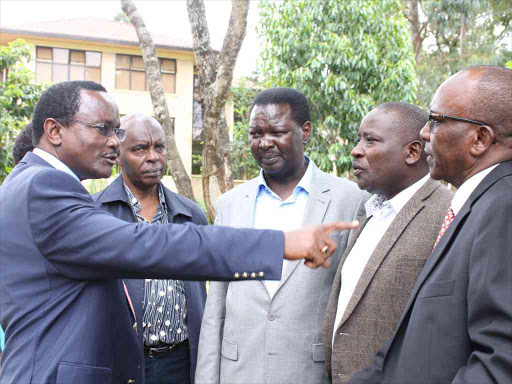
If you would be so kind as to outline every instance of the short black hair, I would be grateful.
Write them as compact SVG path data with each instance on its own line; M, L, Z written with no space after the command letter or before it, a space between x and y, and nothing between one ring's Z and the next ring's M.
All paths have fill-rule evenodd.
M307 122L310 121L310 106L307 98L303 93L291 88L277 87L279 88L273 88L267 89L257 94L252 103L249 113L251 113L254 106L259 105L282 104L287 104L290 106L292 119L301 127Z
M421 137L420 132L423 127L427 124L429 116L427 112L416 106L405 102L387 102L377 106L375 109L383 110L387 112L394 113L394 119L395 125L402 136L409 142L417 140L424 144L424 141Z
M81 99L80 94L81 90L89 90L101 92L106 92L106 89L100 84L90 81L66 81L54 85L47 89L42 95L35 108L32 119L33 129L33 145L36 146L39 142L44 130L44 123L48 118L63 119L69 119L74 117L80 106Z
M468 67L459 73L463 73L474 70L483 72L478 81L472 95L468 111L468 118L486 123L492 126L495 131L497 141L507 143L512 145L512 70L503 67L486 65Z
M12 152L12 154L15 164L18 164L27 152L34 150L32 135L32 123L29 123L22 129L16 138L14 146Z

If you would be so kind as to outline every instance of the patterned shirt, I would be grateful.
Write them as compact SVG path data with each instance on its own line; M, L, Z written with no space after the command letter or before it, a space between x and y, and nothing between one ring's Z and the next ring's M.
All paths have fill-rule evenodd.
M188 337L188 332L186 324L186 306L185 287L183 281L177 280L145 279L144 289L143 316L142 320L144 345L149 346L155 346L164 344L173 345L185 341ZM138 222L152 224L168 224L168 212L162 185L159 183L159 204L151 223L146 220L140 213L142 207L138 200L133 194L125 183L123 183L134 216Z

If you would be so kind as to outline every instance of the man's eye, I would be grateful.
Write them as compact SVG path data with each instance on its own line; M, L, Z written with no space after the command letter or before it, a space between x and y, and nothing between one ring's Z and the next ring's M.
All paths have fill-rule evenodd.
M249 132L249 136L252 138L256 138L259 137L259 133L255 132Z

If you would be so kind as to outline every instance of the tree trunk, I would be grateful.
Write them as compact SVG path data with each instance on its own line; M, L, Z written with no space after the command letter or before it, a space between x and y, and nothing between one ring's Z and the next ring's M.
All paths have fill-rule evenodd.
M465 14L462 14L461 17L462 21L461 19L460 39L460 57L462 58L464 54L464 45L466 37L467 29L467 18Z
M232 9L228 29L225 36L222 49L218 54L211 49L210 37L205 12L203 0L187 0L187 7L192 33L196 66L198 70L200 103L202 107L204 136L202 181L204 197L209 219L213 221L216 214L212 203L209 189L211 177L215 175L222 193L233 187L230 140L227 125L222 122L222 114L230 91L234 67L246 32L248 10L250 5L249 0L232 0Z
M406 17L409 23L411 34L411 39L413 46L415 57L416 63L418 63L422 49L422 45L424 38L424 30L426 27L426 23L421 23L419 19L419 0L404 0L403 5L403 9Z
M195 201L190 178L179 155L174 135L174 123L170 116L164 93L158 59L156 55L154 44L150 34L147 29L141 16L132 0L121 0L122 9L129 19L136 31L142 52L145 66L146 77L149 81L151 97L155 116L161 124L165 132L166 138L166 160L179 194Z

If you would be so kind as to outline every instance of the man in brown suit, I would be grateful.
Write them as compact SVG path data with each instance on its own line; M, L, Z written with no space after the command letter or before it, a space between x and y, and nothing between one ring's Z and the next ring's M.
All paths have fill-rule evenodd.
M327 309L324 326L324 343L327 374L335 384L347 382L352 375L372 362L376 353L393 333L417 278L427 258L431 253L445 213L451 201L452 193L440 183L431 179L420 131L428 120L428 114L417 107L404 103L385 103L374 109L362 120L358 135L358 145L352 150L354 174L358 179L359 187L375 195L366 203L366 217L362 221L360 227L350 241L338 267Z

